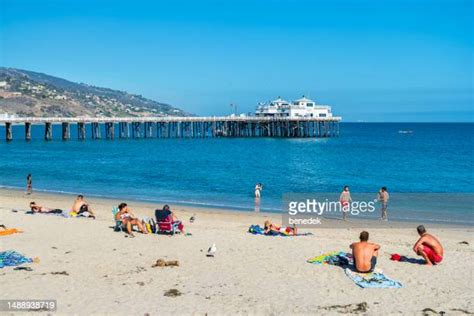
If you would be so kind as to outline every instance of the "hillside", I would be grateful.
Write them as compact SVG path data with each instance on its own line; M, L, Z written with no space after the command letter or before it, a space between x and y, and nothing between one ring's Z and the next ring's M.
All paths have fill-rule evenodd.
M52 116L63 116L67 117L88 116L98 117L103 116L189 116L190 114L170 105L145 98L140 95L131 94L127 92L98 87L82 83L76 83L60 78L41 73L11 68L0 67L0 113L6 113L21 116L33 116L37 117Z

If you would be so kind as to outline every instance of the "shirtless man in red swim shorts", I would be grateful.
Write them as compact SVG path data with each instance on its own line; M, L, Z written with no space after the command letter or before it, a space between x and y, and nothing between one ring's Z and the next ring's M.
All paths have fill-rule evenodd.
M432 235L427 233L425 227L421 225L417 227L418 234L421 236L415 244L413 248L414 252L424 258L426 262L426 265L431 266L441 262L443 258L444 252L443 248L438 239Z

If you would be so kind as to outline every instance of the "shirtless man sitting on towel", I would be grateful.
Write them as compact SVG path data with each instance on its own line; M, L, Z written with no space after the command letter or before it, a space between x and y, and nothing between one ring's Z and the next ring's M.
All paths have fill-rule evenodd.
M360 273L367 273L373 271L377 262L378 250L380 249L380 245L373 243L368 242L369 237L369 233L366 231L362 231L360 234L360 242L356 242L350 245L350 247L352 250L353 257L355 270Z
M78 195L72 207L72 212L74 212L79 215L82 215L86 217L91 217L95 219L95 215L88 203L84 200L84 196L82 195Z
M420 237L413 247L414 252L419 255L423 257L426 262L426 265L431 266L441 262L443 258L444 252L443 248L438 239L432 235L427 233L425 228L422 224L416 228Z

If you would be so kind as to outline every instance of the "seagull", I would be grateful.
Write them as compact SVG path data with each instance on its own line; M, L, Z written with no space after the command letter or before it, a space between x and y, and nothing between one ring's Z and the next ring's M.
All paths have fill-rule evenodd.
M191 216L189 220L191 224L192 223L195 221L195 214L192 215L194 216Z
M210 246L207 253L207 257L214 257L215 254L217 250L215 243L213 243L211 247Z

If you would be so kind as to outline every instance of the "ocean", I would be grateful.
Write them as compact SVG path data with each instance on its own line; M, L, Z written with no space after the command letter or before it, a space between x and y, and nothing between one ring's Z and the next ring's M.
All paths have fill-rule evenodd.
M31 142L24 141L24 126L13 126L14 141L5 142L5 127L0 125L0 187L25 188L27 174L32 173L34 190L123 198L124 201L139 200L156 202L158 207L165 203L225 208L248 211L255 211L254 186L258 181L264 186L259 207L262 211L282 211L283 195L290 193L332 192L339 193L344 185L350 186L353 197L359 193L376 193L381 186L386 186L394 199L390 205L396 210L395 200L397 195L416 194L421 197L430 194L448 202L438 207L423 208L418 202L391 212L391 218L403 220L427 220L474 224L472 203L453 206L452 201L468 197L472 200L474 189L473 169L474 161L474 123L447 124L433 123L340 123L340 137L323 139L237 138L180 139L153 139L77 140L76 127L71 125L72 140L62 142L60 126L53 126L54 141L43 141L44 126L33 126Z

